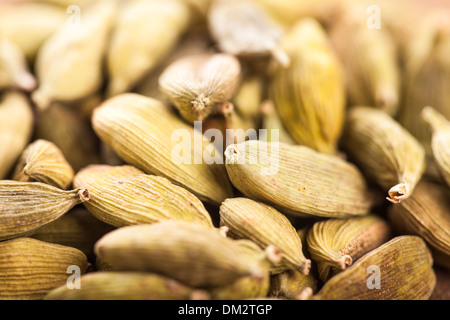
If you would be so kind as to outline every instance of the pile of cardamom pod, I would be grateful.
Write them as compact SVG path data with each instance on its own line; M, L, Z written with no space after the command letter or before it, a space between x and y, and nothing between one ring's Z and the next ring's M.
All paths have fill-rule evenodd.
M450 35L449 6L436 1L336 0L25 0L0 3L0 299L144 299L167 300L208 299L221 300L266 299L326 300L335 299L450 299Z

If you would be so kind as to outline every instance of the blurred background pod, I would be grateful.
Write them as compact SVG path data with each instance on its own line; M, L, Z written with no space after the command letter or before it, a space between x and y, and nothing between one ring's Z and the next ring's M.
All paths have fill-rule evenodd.
M400 97L400 71L398 65L398 58L396 45L389 31L380 27L380 29L371 29L367 26L366 13L367 6L359 5L347 6L345 11L341 15L338 20L333 23L329 32L332 43L339 57L343 64L347 86L348 100L351 105L369 105L380 109L393 116L397 114Z
M131 90L142 78L156 67L176 45L180 38L187 30L191 22L191 12L186 1L168 0L157 0L153 1L138 0L134 1L128 1L121 6L108 50L107 59L107 66L109 78L106 96L111 97Z
M323 153L333 154L337 152L337 144L343 125L346 105L345 82L340 62L334 53L325 31L316 20L305 18L296 23L283 39L282 47L290 57L291 62L288 68L277 68L269 86L269 96L275 105L285 128L297 144L304 145Z
M89 7L83 15L82 23L64 24L46 41L39 51L36 62L36 71L39 82L39 86L32 96L33 100L40 109L45 109L54 101L74 101L85 97L97 91L103 85L103 60L109 39L109 35L113 25L117 7L116 1L102 0Z
M26 2L0 9L0 32L21 49L29 62L33 62L40 47L53 33L67 21L68 17L66 10L67 7L59 7L40 1L33 1L37 3L30 2ZM74 4L74 1L66 1L71 4Z
M0 29L0 89L10 88L14 88L29 92L35 89L36 85L35 77L30 72L27 63L25 55L17 45L1 34L3 33Z
M34 123L34 114L26 96L21 93L13 91L7 91L0 95L0 175L0 179L6 178L9 172L13 167L19 156L30 140L33 131Z

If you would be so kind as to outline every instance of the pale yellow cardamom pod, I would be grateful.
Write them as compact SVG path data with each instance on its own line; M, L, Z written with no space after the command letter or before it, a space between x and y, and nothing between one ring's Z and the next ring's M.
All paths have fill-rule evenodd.
M159 79L159 83L160 89L176 107L184 119L189 122L200 121L217 112L220 105L227 104L237 89L240 79L240 75L241 69L239 61L233 56L228 54L218 53L216 54L203 54L188 56L180 59L171 64L162 74Z
M405 201L389 209L389 218L395 229L402 234L413 234L421 237L436 251L447 257L450 262L450 192L445 186L425 181L421 181L418 185L412 196Z
M44 43L38 54L36 62L36 70L39 81L39 87L32 95L33 100L39 108L45 109L54 101L71 101L83 98L97 91L103 83L102 64L110 31L113 25L116 8L116 1L104 0L96 3L84 11L80 23L65 23Z
M311 266L311 261L305 258L302 251L302 243L295 229L284 215L268 205L245 198L232 198L224 201L220 208L220 226L227 228L227 234L233 238L251 240L266 250L268 259L275 265L283 266L282 271L290 269L298 270L307 275Z
M73 272L77 267L80 274L84 274L87 267L87 260L85 255L79 250L69 247L49 243L29 238L20 238L11 240L0 242L0 300L35 300L42 299L50 291L60 286L67 285L69 266Z
M177 221L166 221L150 225L130 226L121 228L106 235L98 241L95 247L95 251L100 258L106 261L119 270L154 272L172 278L190 286L207 288L229 284L241 277L250 276L260 279L264 274L264 269L260 264L260 260L241 251L237 244L233 241L224 237L216 230L196 224Z
M188 189L202 200L218 204L227 198L232 196L232 190L221 159L221 154L211 143L203 142L202 134L181 120L160 102L156 100L135 94L124 94L106 101L94 112L92 121L94 129L102 140L113 148L116 153L125 161L141 169L146 173L165 177L175 184Z
M17 92L5 92L0 98L0 179L4 179L12 168L31 137L34 119L33 112L25 95Z
M74 175L74 172L72 168L65 158L60 149L54 144L45 140L39 139L28 146L24 151L16 167L14 175L14 180L26 182L41 182L63 189L68 189L72 183Z
M0 240L9 239L29 235L45 225L57 219L67 212L76 205L89 200L89 192L85 189L78 189L70 191L65 191L43 183L35 182L19 182L15 181L1 180L0 183Z
M167 178L145 174L137 168L130 166L122 166L92 165L77 173L73 185L78 188L85 188L89 190L90 200L84 204L94 216L107 223L117 227L139 224L149 224L166 220L179 220L201 224L206 226L213 227L210 216L199 199L183 188L173 184Z
M36 81L34 77L30 72L28 68L26 59L24 54L17 45L2 35L2 31L0 29L0 89L9 88L17 88L28 92L34 90L36 86Z
M312 258L318 265L318 269L319 275L322 281L326 282L329 278L351 266L357 259L386 242L390 239L391 230L388 224L380 218L374 215L369 215L364 217L354 217L346 219L330 219L315 223L308 233L307 240L307 246Z
M431 144L434 158L439 168L442 175L449 186L450 186L450 121L448 120L441 114L432 107L425 107L422 112L422 117L426 123L427 122L431 129L432 133L432 142Z
M361 19L361 12L366 9L362 6L350 7L333 25L330 32L330 38L343 64L347 83L347 89L349 96L349 100L352 105L366 105L375 107L393 115L397 114L400 97L400 72L397 60L396 43L387 29L368 29L366 19Z
M368 107L354 107L348 114L345 131L342 142L351 159L355 161L365 175L377 183L389 193L387 200L397 203L408 198L413 192L425 169L425 151L418 141L403 127L383 111Z
M126 1L120 9L120 13L112 37L108 52L107 62L110 81L108 85L107 94L111 97L128 91L134 87L139 80L158 65L173 48L190 23L192 17L188 5L181 1L165 0L139 1Z
M218 43L221 50L234 55L246 57L259 58L272 55L281 65L286 66L289 64L289 56L279 47L283 34L283 30L257 3L250 1L231 1L227 0L223 1L218 0L213 2L208 14L208 22L211 33Z
M80 289L72 290L65 285L55 289L50 292L45 296L45 300L189 300L197 296L203 290L195 290L184 285L176 281L160 275L148 273L132 272L96 272L84 275L80 279L82 285ZM209 295L203 291L203 295L206 299Z
M269 89L270 97L278 112L284 126L296 143L307 146L323 153L333 154L337 153L337 143L343 127L346 102L345 89L345 82L340 62L334 53L325 31L316 20L305 18L296 23L283 40L282 47L292 59L289 68L278 68L272 78Z
M226 160L226 168L233 185L248 197L255 200L269 203L282 212L301 216L310 215L315 216L340 218L367 214L370 209L373 197L369 193L364 178L355 166L335 156L322 154L303 146L293 146L282 143L270 143L254 140L239 144L230 145L225 152Z
M0 13L0 33L2 33L19 47L25 55L29 61L33 61L39 49L46 39L52 35L69 17L63 8L59 8L49 4L43 3L30 3L26 2L3 8Z

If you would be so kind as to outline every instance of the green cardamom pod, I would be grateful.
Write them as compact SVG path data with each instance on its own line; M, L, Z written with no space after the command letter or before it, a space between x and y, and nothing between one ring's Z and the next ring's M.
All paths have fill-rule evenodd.
M116 227L139 224L149 224L165 220L181 220L213 227L210 216L199 199L183 188L175 185L165 178L157 176L147 175L135 167L129 166L122 166L92 165L77 173L73 185L78 188L84 188L89 189L90 201L85 203L88 210L98 219Z
M418 141L403 127L383 111L367 107L356 107L349 111L344 135L342 141L346 151L351 159L355 161L365 175L376 182L383 188L388 190L388 200L394 203L398 203L408 198L413 192L425 169L425 151Z

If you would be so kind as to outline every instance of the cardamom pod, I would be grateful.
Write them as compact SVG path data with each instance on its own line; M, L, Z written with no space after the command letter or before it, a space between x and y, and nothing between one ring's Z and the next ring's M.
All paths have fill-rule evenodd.
M283 266L283 271L290 269L300 271L304 274L308 274L312 263L304 257L302 250L302 244L295 229L284 215L268 205L245 198L232 198L224 201L220 207L220 226L226 228L228 236L238 239L250 239L268 252L267 257L273 264Z
M125 161L140 168L146 173L165 177L175 184L186 188L202 200L218 204L227 198L232 196L232 191L224 166L214 162L219 153L213 145L203 142L203 135L185 123L158 101L135 94L124 94L106 101L94 111L92 122L94 129L102 140L114 149L117 154Z
M73 109L59 103L55 103L39 114L37 118L35 137L38 139L43 139L54 143L61 151L74 170L76 172L87 165L100 162L98 149L99 141L90 125Z
M106 235L98 241L95 247L95 251L100 258L105 260L119 270L144 271L153 272L170 277L187 285L195 287L214 287L229 284L243 276L252 276L259 279L263 274L263 270L258 260L240 251L239 247L231 240L224 237L216 230L201 225L177 221L167 221L148 225L130 226L121 228Z
M77 267L83 275L87 266L87 260L85 255L79 250L69 247L49 243L29 238L19 238L17 239L0 242L0 300L32 300L42 299L47 293L53 289L66 284L70 274L67 273L70 267Z
M81 286L80 290L71 290L65 285L55 289L50 292L45 296L45 300L190 300L201 292L201 290L194 290L176 281L157 274L130 272L96 272L84 275L80 278ZM206 298L208 293L203 293Z
M18 92L9 91L3 94L0 98L0 179L4 179L12 168L23 150L26 146L32 134L34 118L32 109L27 100L26 96Z
M316 20L305 18L296 23L283 40L282 47L289 55L292 61L288 68L278 68L270 82L269 94L277 109L285 128L298 144L304 145L323 153L333 154L337 152L337 143L342 131L346 103L345 90L345 82L340 62L334 53L325 31Z
M292 146L282 143L268 143L256 140L230 146L225 150L226 168L233 185L249 198L268 203L283 212L299 216L311 215L315 216L340 218L367 214L370 209L372 200L363 177L355 166L335 156L322 154L303 146Z
M83 98L97 91L102 85L102 61L115 14L115 1L103 0L84 10L83 21L78 24L64 24L47 40L39 51L36 62L36 70L39 81L39 88L33 92L32 99L40 109L45 109L54 101L71 101Z
M324 282L336 274L348 268L355 261L365 254L381 245L389 240L391 231L389 225L382 219L374 215L370 215L363 217L354 217L346 219L331 219L322 221L315 223L308 233L307 239L308 249L312 258L318 265L319 278Z
M433 270L429 252L424 241L420 237L410 236L401 236L394 239L363 256L350 267L327 281L320 291L312 299L317 300L427 300L431 295L436 283L436 277Z
M210 215L206 210L200 200L188 191L171 183L168 179L157 176L147 175L135 167L129 166L122 166L92 165L77 173L74 182L75 187L89 189L90 201L85 204L86 208L98 219L116 227L139 224L149 224L165 220L181 220L213 227Z
M272 276L270 282L270 296L279 297L283 297L289 299L297 299L302 300L305 296L307 297L313 293L317 291L318 287L317 281L312 274L305 275L297 270L288 270L278 274Z
M33 61L42 44L66 21L68 17L65 11L62 9L46 3L30 3L26 2L3 8L0 13L0 32L19 47L29 61Z
M121 7L109 47L107 59L108 71L110 79L106 93L111 97L128 91L134 87L141 78L155 68L175 46L178 40L188 27L190 23L191 16L188 5L181 1L162 0L147 1L128 1Z
M397 60L396 44L389 31L384 29L368 29L366 20L361 18L361 13L366 9L359 6L351 6L332 27L330 33L330 38L343 64L346 78L349 101L352 105L364 105L376 107L392 115L397 114L400 92L400 73Z
M159 79L159 83L160 89L176 107L184 119L192 124L195 121L201 121L217 111L219 105L227 104L234 94L239 85L241 68L238 60L232 55L220 53L214 54L201 54L189 56L180 59L171 64L161 75Z
M431 148L431 134L427 127L423 125L422 119L418 116L424 107L430 105L434 107L448 119L450 118L450 96L448 88L450 87L450 56L448 52L450 44L450 24L448 21L448 15L444 14L441 18L437 18L434 14L430 18L426 18L415 25L413 35L407 42L404 55L405 65L402 79L404 79L402 100L402 104L398 118L400 123L424 146L428 159L432 160L433 156Z
M61 150L54 144L45 140L39 139L28 146L23 152L16 167L14 175L14 180L25 182L41 182L63 189L68 189L72 183L74 175L73 169L64 157Z
M74 208L59 218L41 228L34 233L32 238L43 241L75 248L83 252L88 257L89 261L95 261L95 258L93 250L95 243L104 235L114 229L114 228L102 222L95 218L84 208Z
M35 182L22 182L3 180L0 183L0 240L10 239L31 234L41 227L59 218L74 206L85 201L89 200L89 192L85 189L78 189L70 191L65 191L43 183Z
M250 1L214 1L208 13L208 23L210 32L217 42L222 51L238 56L257 58L266 57L271 55L283 65L289 65L289 58L279 46L283 33L282 28L276 24L264 10L257 3Z
M435 160L438 166L443 177L450 187L450 122L441 114L432 107L427 107L423 109L421 114L424 121L428 123L431 129L432 133L432 149Z
M34 77L28 69L26 58L24 54L18 46L1 34L2 32L0 28L0 89L9 88L9 87L23 90L28 92L33 90L36 86L36 81Z
M400 234L411 234L420 236L433 248L450 258L450 192L446 187L426 181L422 181L418 185L412 196L407 200L398 205L394 206L389 209L389 219Z
M394 203L398 203L406 199L410 196L425 170L425 151L416 139L398 123L383 111L368 107L356 107L349 111L342 141L346 152L358 165L366 176L373 180L383 188L388 190L388 200Z
M209 290L212 299L217 300L239 300L266 297L268 293L270 284L270 274L269 270L270 266L270 262L267 261L265 252L255 243L250 240L243 239L234 241L238 245L241 252L259 261L261 266L264 271L259 278L249 276L240 278L231 284L215 288Z

